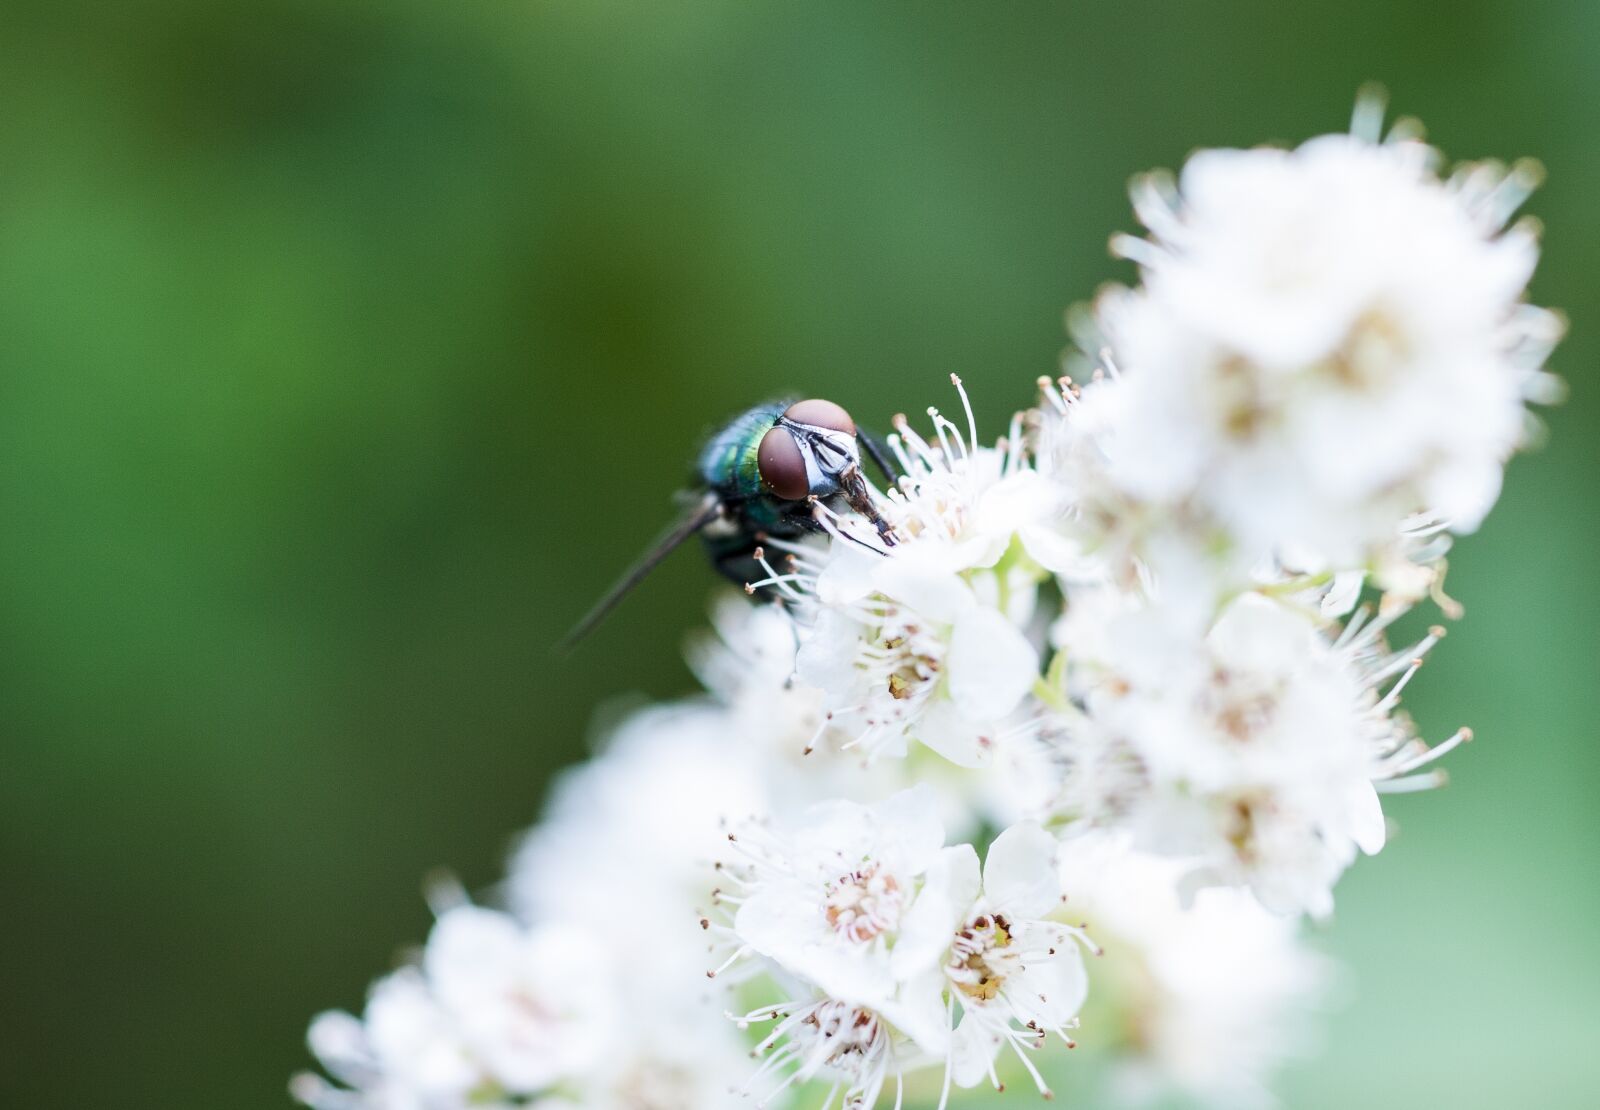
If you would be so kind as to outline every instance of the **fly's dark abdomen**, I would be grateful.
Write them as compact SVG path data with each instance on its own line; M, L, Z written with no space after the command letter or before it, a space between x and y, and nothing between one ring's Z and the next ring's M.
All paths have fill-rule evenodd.
M763 545L750 533L738 532L721 539L708 535L703 538L710 563L717 572L734 584L742 587L760 581L768 576L756 558L755 553ZM756 595L765 599L767 587L756 590Z

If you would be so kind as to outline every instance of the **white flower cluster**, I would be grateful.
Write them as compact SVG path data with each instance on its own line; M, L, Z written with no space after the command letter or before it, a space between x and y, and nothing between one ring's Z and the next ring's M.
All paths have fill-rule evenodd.
M729 836L737 859L722 869L728 888L717 899L736 908L724 923L706 922L734 949L724 967L758 955L793 980L792 997L741 1016L740 1023L777 1021L757 1052L784 1041L757 1074L782 1076L758 1100L764 1104L795 1081L824 1076L849 1106L872 1106L891 1077L901 1086L905 1072L921 1061L944 1061L947 1079L966 1087L995 1076L996 1056L1009 1044L1043 1091L1046 1086L1024 1051L1054 1034L1065 1044L1088 989L1080 948L1089 943L1081 930L1048 918L1062 903L1054 837L1032 822L1015 824L993 840L982 868L970 843L947 847L933 788L923 784L872 806L834 800L810 807L781 833L755 824Z
M1436 154L1402 124L1380 139L1376 108L1364 101L1352 130L1298 148L1197 153L1177 178L1141 178L1133 200L1150 238L1114 241L1142 270L1138 286L1105 292L1077 323L1083 352L990 447L958 378L961 419L896 420L887 446L899 473L868 520L818 507L816 541L773 541L755 555L764 605L725 597L688 656L708 695L632 715L591 762L567 774L515 858L501 913L461 903L444 910L420 960L375 985L364 1016L325 1014L312 1026L311 1047L338 1084L302 1075L294 1091L317 1110L442 1110L512 1106L682 1110L743 1106L947 1106L953 1091L1020 1076L1043 1093L1078 1038L1103 1068L1102 1102L1179 1094L1229 1107L1260 1103L1326 973L1299 940L1302 918L1329 916L1340 874L1387 839L1381 794L1437 785L1437 759L1471 736L1465 728L1430 748L1398 707L1402 691L1444 631L1415 618L1430 598L1448 618L1460 611L1441 589L1450 539L1480 524L1532 422L1525 405L1555 394L1542 363L1562 324L1522 299L1537 256L1532 226L1505 224L1537 178L1532 166L1469 165L1441 178Z

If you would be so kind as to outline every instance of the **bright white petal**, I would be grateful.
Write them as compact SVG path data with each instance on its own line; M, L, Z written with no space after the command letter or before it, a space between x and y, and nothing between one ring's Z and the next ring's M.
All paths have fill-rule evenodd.
M945 981L942 969L935 967L901 987L897 997L877 1008L895 1026L914 1041L921 1050L936 1058L942 1057L949 1051L950 1037L944 993Z
M978 859L972 845L965 844L945 848L928 872L923 888L901 922L899 934L891 958L891 968L896 979L904 982L939 966L950 946L955 930L977 896L980 884Z
M1057 840L1032 821L1017 824L1001 833L989 848L983 875L984 895L995 910L1014 920L1043 918L1059 905L1061 892L1057 862Z
M993 745L989 739L990 728L973 722L953 702L941 700L930 706L922 715L915 728L915 737L925 745L959 767L974 768L985 766L993 759Z
M974 1087L986 1080L993 1063L1000 1050L1002 1038L995 1028L972 1011L964 1014L954 1032L951 1042L951 1073L954 1084L964 1088Z
M1349 799L1350 809L1351 835L1360 849L1367 855L1375 855L1382 849L1386 841L1386 824L1379 796L1370 782L1360 782L1353 785Z
M929 783L922 783L898 793L872 808L876 819L893 834L903 853L903 867L919 873L929 866L944 845L945 832L941 816L939 792Z
M1032 687L1038 676L1038 654L1026 637L1002 615L993 609L974 607L961 615L953 629L948 663L950 696L964 714L975 721L996 721L1012 712Z
M1056 942L1054 956L1032 962L1007 985L1007 996L1023 1023L1033 1021L1045 1028L1060 1028L1077 1015L1087 998L1089 984L1081 949L1076 941L1064 938ZM1049 944L1049 925L1026 923L1019 927L1013 939L1015 944L1031 947Z

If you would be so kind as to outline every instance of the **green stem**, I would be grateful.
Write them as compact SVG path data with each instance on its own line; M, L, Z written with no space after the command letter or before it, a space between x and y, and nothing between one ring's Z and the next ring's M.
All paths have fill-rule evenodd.
M1060 712L1065 712L1068 707L1064 695L1051 683L1041 676L1036 678L1032 690L1035 697L1048 708Z
M1331 570L1312 575L1304 575L1279 583L1259 587L1254 591L1269 597L1280 597L1290 595L1331 582L1334 576Z

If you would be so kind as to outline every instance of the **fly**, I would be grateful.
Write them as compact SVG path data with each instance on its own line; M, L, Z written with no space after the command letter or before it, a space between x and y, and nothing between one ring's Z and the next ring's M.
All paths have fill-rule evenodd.
M764 577L758 551L768 539L792 541L822 530L816 516L818 504L829 509L842 504L871 523L885 548L897 542L891 524L881 515L861 464L861 443L888 480L894 480L885 458L869 438L859 435L854 421L842 407L828 400L813 399L759 405L739 415L710 437L698 456L691 508L650 547L564 639L562 646L569 649L585 636L676 547L699 534L713 568L735 584L744 585Z

